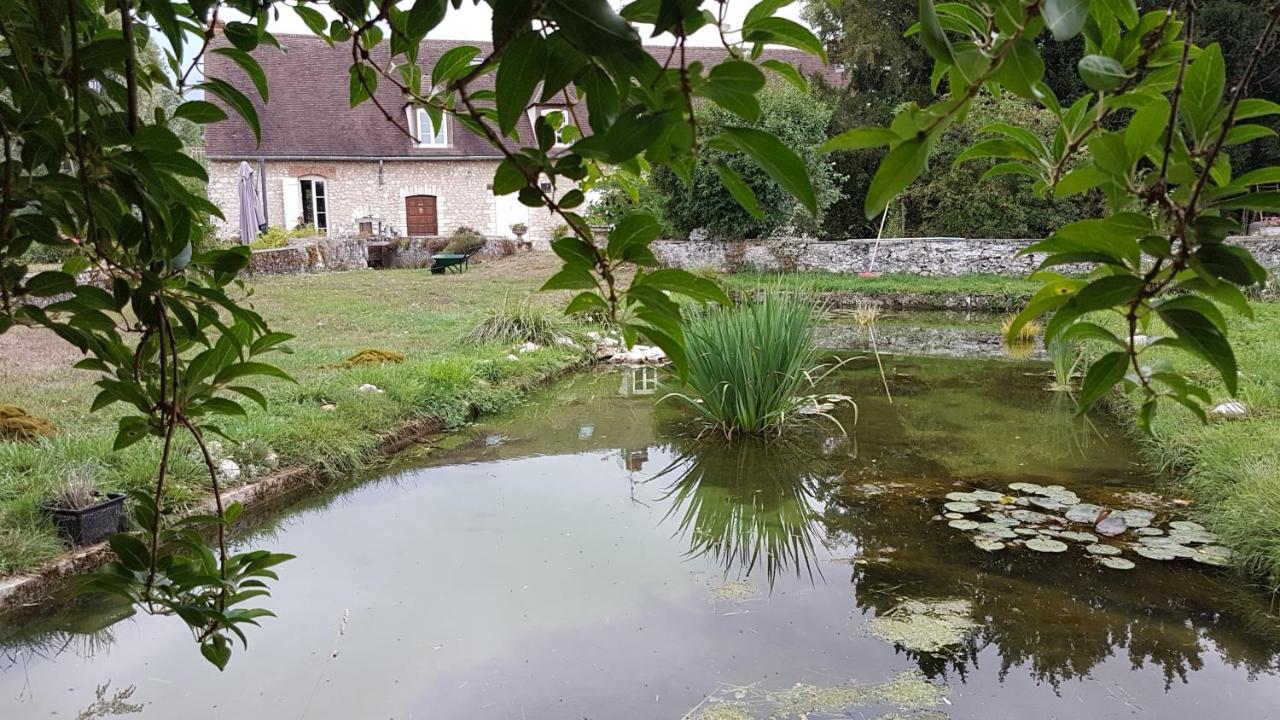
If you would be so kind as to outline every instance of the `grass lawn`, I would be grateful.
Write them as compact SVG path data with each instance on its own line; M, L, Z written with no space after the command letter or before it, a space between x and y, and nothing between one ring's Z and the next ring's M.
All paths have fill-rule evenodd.
M269 412L247 403L248 417L220 421L222 427L245 446L226 451L262 455L267 448L276 453L280 466L307 465L324 472L343 473L363 467L377 457L379 440L400 421L435 415L450 425L462 424L471 406L488 413L510 407L522 399L520 386L557 373L582 356L563 346L518 354L518 360L507 359L513 348L506 345L468 345L459 341L487 311L528 298L555 270L559 260L547 252L477 264L464 274L431 275L427 270L393 270L258 277L251 301L275 329L296 334L293 354L272 357L298 381L296 385L272 380L259 385L270 400ZM52 420L62 431L54 438L34 443L0 443L0 576L29 567L60 553L64 547L37 507L60 488L70 472L90 473L104 492L151 486L160 443L149 440L116 454L110 450L119 411L87 412L96 391L93 373L69 369L79 354L48 332L18 327L0 337L0 404L14 404ZM178 509L205 497L208 483L192 444L184 443L172 467L167 503ZM330 367L366 348L394 350L407 355L405 363L344 369ZM538 294L530 302L562 308L567 298L561 294ZM359 392L365 382L377 386L383 393Z
M987 296L993 299L992 309L1016 309L1034 294L1040 284L1023 278L1014 278L995 275L974 274L957 276L925 276L903 273L894 273L865 278L857 275L817 272L800 272L783 274L748 272L724 276L724 283L729 289L748 290L768 287L809 288L822 292L897 295L948 296L954 295Z

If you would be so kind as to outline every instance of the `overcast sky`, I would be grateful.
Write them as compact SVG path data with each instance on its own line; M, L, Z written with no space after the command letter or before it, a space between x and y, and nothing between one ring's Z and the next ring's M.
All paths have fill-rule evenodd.
M444 20L428 36L434 39L487 40L491 35L491 13L487 4L474 5L471 0L464 0L463 7L455 11L451 6ZM269 24L269 30L280 33L310 33L306 26L291 9L281 6L280 19ZM755 4L756 0L729 0L727 22L731 28L739 28L747 11ZM713 28L705 28L691 37L696 44L710 45L718 44L718 37ZM791 5L783 8L776 15L799 20L803 0L798 0ZM226 11L226 20L239 19L233 11ZM326 6L320 6L320 10L330 17L335 17ZM399 3L405 7L413 3L409 1ZM705 7L714 8L715 3L708 3ZM615 0L615 6L622 6L622 2Z

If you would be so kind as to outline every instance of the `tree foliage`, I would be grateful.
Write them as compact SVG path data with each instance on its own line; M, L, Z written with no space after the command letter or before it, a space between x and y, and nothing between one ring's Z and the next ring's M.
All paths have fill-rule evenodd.
M673 171L659 167L651 174L650 182L661 199L665 218L675 234L685 236L695 229L706 229L711 237L729 239L765 237L779 232L814 233L820 228L823 213L840 199L839 177L818 150L825 137L832 109L827 103L807 92L779 81L771 83L759 93L760 111L759 118L748 126L775 135L801 159L815 189L818 213L812 213L775 181L749 156L742 152L714 149L703 153L692 173L692 182L687 183ZM709 139L740 120L735 115L715 105L702 105L696 113L698 132ZM755 199L755 205L740 202L723 178L726 173L741 180Z
M1067 223L1103 215L1102 194L1095 192L1064 198L1044 197L1036 191L1024 175L1002 174L986 177L998 163L992 159L960 163L955 162L968 148L981 140L999 136L983 129L997 123L1025 128L1044 143L1051 139L1056 118L1052 113L1008 94L999 99L984 95L976 98L964 121L959 121L934 145L930 159L931 171L907 188L895 202L901 205L904 234L913 237L950 236L978 238L1043 238Z
M225 668L235 640L270 612L247 605L267 594L274 567L290 556L258 550L230 553L225 537L241 508L225 504L206 436L220 433L218 417L245 414L242 402L268 403L256 381L289 376L266 361L292 338L271 328L245 301L247 290L237 278L250 259L247 248L203 250L199 227L220 210L188 185L208 178L181 135L184 127L219 122L234 112L260 137L257 107L270 102L268 82L254 53L280 51L266 23L278 13L294 13L318 36L351 58L348 89L351 107L373 101L390 120L403 110L381 106L374 90L389 85L438 123L445 112L503 152L493 190L559 216L571 232L552 243L564 266L544 287L579 291L568 310L599 310L618 320L628 343L642 334L665 349L680 373L686 372L680 309L669 293L726 305L728 298L716 284L677 269L660 269L649 245L661 230L656 217L639 211L624 216L601 246L578 211L590 186L616 169L633 177L659 166L690 180L703 148L743 153L812 214L819 200L800 157L775 137L754 127L766 72L797 76L795 68L757 59L764 44L786 45L822 56L822 45L804 26L773 15L784 3L762 0L736 31L721 27L725 60L711 65L684 62L687 37L718 20L696 0L635 0L618 12L609 0L485 0L494 13L490 46L457 46L429 65L418 54L423 40L466 0L416 0L412 3L330 0L336 20L328 21L311 0L13 0L0 6L0 334L19 324L46 327L85 354L75 366L92 374L100 391L91 408L123 407L115 447L154 441L162 446L154 492L132 498L139 533L112 537L117 561L85 579L84 589L117 593L151 612L176 615L189 626L205 658ZM177 435L193 438L205 462L216 513L174 520L161 502ZM531 103L554 97L569 101L569 112L535 119L533 137L516 136L517 121ZM252 89L198 71L205 51L223 54L246 74ZM33 245L74 250L62 269L32 273L25 258ZM696 131L694 102L711 102L737 117L710 134ZM670 44L671 55L662 63L641 45L642 33ZM589 109L589 127L578 127L578 107ZM725 176L738 197L745 198L740 184ZM625 284L618 271L636 267ZM248 19L226 19L227 8ZM220 33L228 42L209 48Z
M999 162L987 176L1015 175L1028 178L1038 192L1066 198L1098 188L1108 197L1108 217L1069 223L1024 251L1045 254L1038 276L1045 285L1007 329L1014 338L1029 321L1051 312L1045 336L1054 341L1087 335L1109 345L1111 350L1093 362L1085 375L1079 404L1084 412L1118 384L1140 395L1140 423L1147 428L1162 399L1177 402L1203 418L1212 394L1166 359L1151 360L1151 348L1174 348L1214 366L1229 394L1237 392L1238 370L1221 307L1248 315L1251 311L1242 290L1263 283L1267 274L1246 249L1224 241L1242 228L1234 216L1238 210L1280 211L1280 194L1257 188L1280 180L1280 167L1236 172L1229 151L1275 133L1253 121L1280 114L1280 104L1247 95L1255 74L1274 47L1280 3L1270 3L1244 67L1230 85L1221 45L1195 46L1198 6L1192 1L1142 13L1132 0L1036 0L979 0L935 5L932 0L919 0L919 21L911 28L934 61L933 83L949 85L949 95L925 106L913 104L899 111L887 127L857 127L827 142L828 151L888 147L871 183L863 211L871 218L926 171L931 151L947 129L964 118L981 92L1010 93L1040 105L1056 116L1058 124L1050 143L1020 126L997 123L985 127L988 137L961 153L956 162L994 158ZM1085 53L1077 63L1078 76L1091 92L1062 98L1045 81L1046 65L1038 44L1044 37L1060 43L1083 39ZM1127 331L1119 336L1091 319L1100 312L1120 315ZM1084 279L1055 272L1062 265L1084 265L1091 270ZM1138 334L1159 334L1154 342L1140 342Z

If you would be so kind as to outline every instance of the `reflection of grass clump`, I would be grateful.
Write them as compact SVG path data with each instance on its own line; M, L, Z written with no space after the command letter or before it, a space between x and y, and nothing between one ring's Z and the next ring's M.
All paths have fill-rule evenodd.
M47 419L31 415L23 408L12 405L0 405L0 440L33 440L54 435L56 431L55 426Z
M936 653L960 644L977 625L971 618L971 605L968 601L959 599L928 602L910 600L873 619L868 625L868 630L871 635L890 643L915 651L927 653Z
M1005 319L1002 323L1001 330L1002 344L1007 354L1013 359L1026 359L1034 353L1036 340L1041 328L1041 324L1035 321L1028 322L1022 326L1014 337L1009 338L1009 331L1014 318L1010 317Z
M406 358L403 353L389 350L377 349L364 349L352 355L336 366L346 369L367 365L395 364L404 362Z

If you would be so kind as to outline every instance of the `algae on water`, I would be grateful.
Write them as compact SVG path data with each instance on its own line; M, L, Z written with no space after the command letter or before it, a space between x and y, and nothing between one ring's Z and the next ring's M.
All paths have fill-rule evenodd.
M845 683L825 686L799 682L789 689L769 691L753 685L744 687L724 686L707 697L681 720L785 720L821 717L846 717L854 708L863 709L856 717L869 717L894 709L887 714L877 715L882 720L946 720L945 714L929 710L945 702L946 686L931 681L916 669L900 673L885 681L876 683Z
M960 645L979 625L971 618L972 606L969 601L961 599L931 601L907 600L868 622L867 630L869 634L887 642L915 651L929 653L938 653Z

